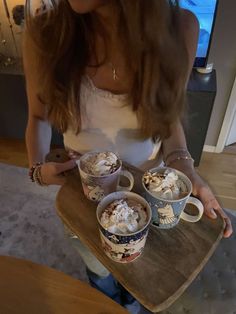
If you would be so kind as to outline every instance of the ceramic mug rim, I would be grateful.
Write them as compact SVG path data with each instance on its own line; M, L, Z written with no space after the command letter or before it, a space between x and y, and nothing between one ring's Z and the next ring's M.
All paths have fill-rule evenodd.
M181 179L183 177L186 182L188 183L187 187L189 191L187 195L185 197L179 198L175 200L170 200L165 198L159 197L157 197L150 192L146 187L144 183L144 174L142 177L142 185L145 190L148 194L154 198L167 203L177 203L186 199L191 195L192 191L192 184L189 178L182 172L176 169L169 167L155 167L150 169L145 172L146 173L147 171L152 173L153 172L157 172L162 173L166 170L173 170L178 174L176 175L180 175ZM190 186L190 190L189 188ZM160 170L162 171L159 171Z
M111 151L90 151L82 155L78 161L78 166L79 170L86 174L86 175L96 179L100 178L104 178L109 177L116 174L121 170L122 166L122 161L117 155L117 154ZM118 160L120 165L114 172L110 174L97 176L92 174L88 173L81 168L81 163L80 165L82 159L87 155L92 154L96 154L99 153L112 153L116 156Z
M146 200L141 196L139 194L128 191L118 191L111 193L104 197L99 203L96 209L96 217L100 227L104 230L116 236L120 236L124 237L131 236L135 235L143 231L150 225L152 218L152 211L150 206ZM98 213L101 207L101 202L106 200L106 198L110 197L113 195L115 196L115 193L117 196L120 195L120 197L115 197L114 198L108 205L113 201L123 198L126 195L128 199L130 195L130 199L137 200L137 196L142 199L142 205L144 205L148 212L148 219L144 226L140 229L134 232L130 233L122 234L124 233L117 233L111 232L104 228L101 223L100 220L99 214Z

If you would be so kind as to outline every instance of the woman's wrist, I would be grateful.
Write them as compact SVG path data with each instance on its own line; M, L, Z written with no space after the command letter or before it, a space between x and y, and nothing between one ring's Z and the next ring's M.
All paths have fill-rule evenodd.
M194 161L191 155L187 149L185 148L180 148L172 151L165 156L164 155L164 160L165 166L175 168L174 165L181 165L182 168L182 165L186 165L186 167L189 167L194 168Z
M180 148L176 149L165 156L164 157L164 162L167 167L172 167L172 165L179 162L184 161L187 163L185 164L190 164L190 162L193 166L194 162L194 161L191 155L187 149L185 148Z
M172 163L168 165L170 167L178 170L184 173L188 176L192 176L195 172L194 164L193 160L189 159L179 159L172 162Z
M36 183L41 186L45 186L48 185L44 183L42 177L41 172L41 168L43 164L42 162L38 162L34 164L33 164L31 168L29 170L29 177L31 181Z
M34 182L35 182L34 177L34 175L36 168L42 164L41 162L38 162L34 163L30 166L28 174L31 181Z

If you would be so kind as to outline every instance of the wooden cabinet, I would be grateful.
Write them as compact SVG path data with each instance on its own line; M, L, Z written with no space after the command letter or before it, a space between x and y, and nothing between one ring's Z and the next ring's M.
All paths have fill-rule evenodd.
M25 135L25 131L27 122L28 109L24 75L20 74L16 74L0 73L0 137L5 138L24 139ZM63 146L62 136L53 130L52 144L60 146Z
M188 146L190 152L195 161L195 166L199 165L200 160L204 144L214 103L216 94L217 87L216 78L216 70L209 74L201 74L194 70L193 69L188 86L187 99L187 115L184 122L185 133Z

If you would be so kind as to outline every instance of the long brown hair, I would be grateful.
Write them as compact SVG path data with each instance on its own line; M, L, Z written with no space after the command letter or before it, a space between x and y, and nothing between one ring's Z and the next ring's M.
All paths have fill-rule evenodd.
M140 125L141 132L144 137L154 137L167 138L170 133L170 127L181 115L184 109L185 99L185 86L188 69L188 59L180 19L180 9L177 1L169 0L114 0L119 16L119 33L124 44L124 55L129 66L129 71L132 77L132 87L129 93L133 109L137 114ZM71 123L77 125L77 132L80 128L80 116L79 95L81 78L89 61L90 53L95 41L92 19L92 13L82 14L76 14L66 0L61 0L47 12L34 17L30 13L30 0L27 3L26 33L37 58L37 69L39 85L38 96L41 101L46 104L48 119L60 132L65 132Z

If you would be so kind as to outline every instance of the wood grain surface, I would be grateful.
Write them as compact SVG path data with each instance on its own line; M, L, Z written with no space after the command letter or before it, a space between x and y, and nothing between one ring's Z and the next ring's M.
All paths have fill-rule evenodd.
M0 313L5 314L84 314L92 313L95 314L129 314L126 310L97 290L91 287L87 284L73 278L63 273L50 268L27 261L7 256L0 256Z
M75 234L79 236L80 240L89 247L94 254L127 290L141 303L152 312L157 312L165 309L171 305L184 291L201 270L214 251L217 245L222 237L224 225L223 220L219 217L215 220L211 220L204 216L198 223L190 223L182 221L173 229L165 230L159 230L151 226L143 255L133 262L126 264L117 263L111 260L104 254L99 237L98 226L95 213L97 205L87 200L83 193L78 171L76 170L73 175L67 176L67 183L62 187L58 193L56 201L56 205L59 215L63 221ZM141 178L142 172L138 169L125 164L125 168L132 172L135 178L135 185L133 191L142 195Z

